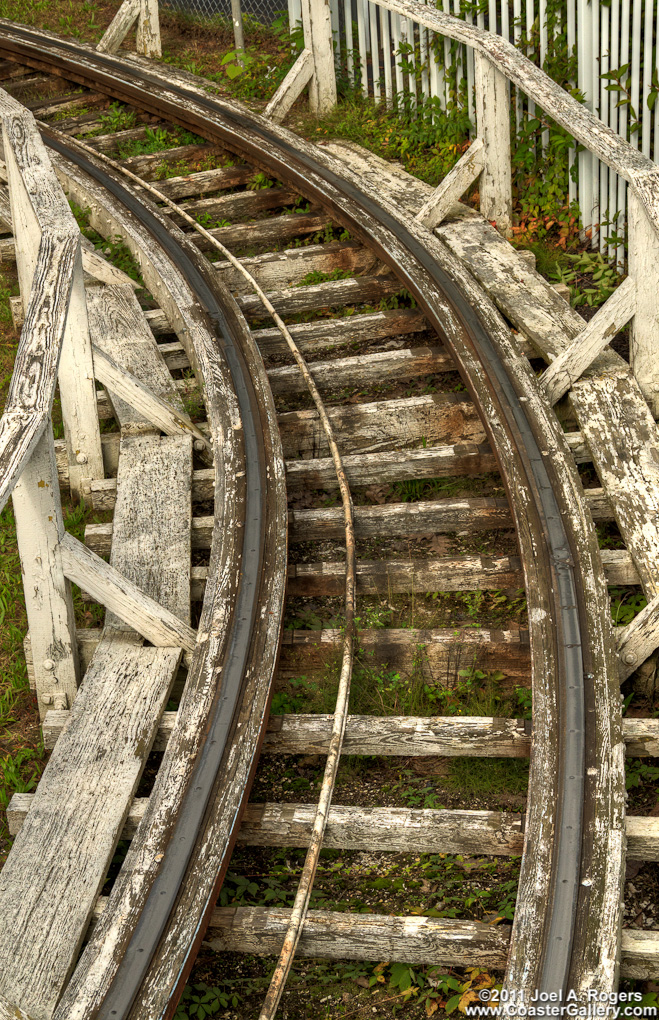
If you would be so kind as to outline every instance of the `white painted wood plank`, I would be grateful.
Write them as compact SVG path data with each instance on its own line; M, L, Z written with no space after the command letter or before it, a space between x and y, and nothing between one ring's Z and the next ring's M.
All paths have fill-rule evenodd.
M484 167L484 145L481 138L477 138L470 146L436 189L417 215L416 219L429 229L433 229L442 222L455 204L481 173Z
M313 55L310 49L304 48L300 54L264 110L264 115L271 118L276 122L282 122L290 109L311 79L314 73L314 62Z
M484 717L395 717L349 716L342 753L383 756L421 757L430 756L529 757L532 736L526 732L524 720ZM262 752L277 754L325 754L329 745L331 730L331 715L271 715ZM631 757L659 757L659 719L625 718L622 723L627 755ZM69 711L50 710L43 723L44 742L47 749L53 748L69 717ZM176 722L176 712L164 712L154 741L154 750L165 751Z
M512 229L512 196L510 138L510 115L507 79L489 58L478 52L474 54L475 64L475 86L477 135L483 144L483 168L479 187L481 212L485 219L496 224L497 230L505 236L509 236Z
M636 303L636 286L631 277L627 277L587 324L574 342L555 359L541 377L540 382L544 387L547 397L551 404L555 403L567 392L630 319L634 314Z
M621 679L627 679L659 646L659 594L653 597L647 604L626 627L622 628L618 638L618 653L621 663Z
M65 576L77 584L95 600L100 602L155 645L162 647L181 647L190 652L194 650L196 635L194 630L182 622L172 613L144 594L141 589L71 536L65 533L59 548Z
M159 0L139 0L139 13L136 37L136 51L149 58L160 58L162 54L159 19Z
M174 382L132 289L128 287L106 286L88 288L87 301L91 336L94 346L109 356L121 367L143 383L152 393L169 404L179 415L184 412L183 405ZM120 398L109 388L108 394L123 434L158 431L151 421Z
M125 370L111 357L94 347L94 369L96 377L99 381L159 429L171 436L192 435L201 445L201 451L207 459L212 461L212 449L208 440L184 411L174 409L168 401L164 400L143 384L141 380Z
M186 624L190 622L191 505L192 449L189 437L133 436L123 438L121 442L117 483L117 499L114 516L114 538L109 564L165 610ZM106 621L106 629L126 629L124 625L110 613Z
M74 964L96 899L118 840L181 655L180 649L142 648L119 635L105 638L98 648L73 707L70 721L40 781L30 814L0 874L0 975L1 992L39 1020L48 1020Z
M636 308L630 335L630 361L634 374L655 417L659 417L659 362L657 355L659 340L659 309L657 298L659 283L657 268L659 261L659 231L656 218L653 224L646 208L637 195L630 188L628 219L628 250L629 272L637 284Z

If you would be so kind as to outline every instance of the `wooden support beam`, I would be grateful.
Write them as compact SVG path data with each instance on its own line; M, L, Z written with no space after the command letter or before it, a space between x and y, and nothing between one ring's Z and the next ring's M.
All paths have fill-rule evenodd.
M159 0L139 0L139 12L136 37L136 46L137 52L151 58L160 58L162 54L159 19Z
M343 754L408 757L443 756L505 757L523 758L530 756L531 738L524 720L484 717L398 717L348 716ZM274 715L270 717L263 747L263 753L284 754L327 754L331 732L331 715ZM659 757L659 719L625 718L622 723L627 755L631 757ZM49 750L53 748L69 717L68 711L50 710L43 723L44 746ZM176 723L177 712L166 712L162 714L153 749L164 752Z
M446 853L479 856L517 856L522 854L524 815L518 813L477 810L387 808L331 805L323 845L329 848L381 852L427 854ZM249 803L243 815L237 841L240 845L306 848L309 844L315 808L313 804ZM627 816L627 860L659 861L659 818L644 816ZM7 821L10 833L15 836L21 830L35 797L32 793L13 794L7 809ZM147 797L133 800L121 834L121 839L132 840L147 808Z
M0 1020L32 1020L32 1018L18 1007L9 1002L0 994Z
M482 138L476 138L436 189L417 215L415 219L429 229L433 229L441 223L454 205L471 185L480 175L484 167L485 148Z
M116 53L125 37L141 15L141 0L124 0L115 16L96 47L98 52Z
M627 626L623 628L618 638L617 647L620 660L621 680L626 679L659 647L659 595L655 595Z
M314 62L312 50L305 47L300 54L264 110L264 115L272 119L277 123L281 123L292 106L311 79L314 73Z
M196 441L203 445L200 453L205 452L207 459L212 460L212 448L207 438L191 420L185 412L176 409L149 389L135 376L121 368L113 359L94 345L94 371L97 379L115 394L168 435L192 435Z
M635 194L633 189L629 187L627 228L628 234L628 253L629 275L636 281L636 303L630 338L630 365L655 418L659 418L659 361L657 354L659 347L659 303L657 299L659 280L656 272L659 261L659 234L649 217L644 205Z
M553 405L567 392L630 319L634 315L636 304L636 283L628 276L588 323L580 334L551 364L540 377L540 384L544 386L547 399Z
M506 237L510 236L512 228L512 184L511 180L509 84L507 79L484 54L474 51L476 117L478 136L483 142L483 169L480 180L480 207L482 215L489 221L495 223L498 231Z
M93 598L105 606L154 645L160 647L181 647L192 654L196 641L196 632L176 616L149 597L136 585L66 532L58 545L64 574L67 578L77 584Z
M394 960L413 964L430 963L439 966L474 966L503 969L506 963L510 933L509 925L494 926L483 923L444 918L416 916L410 917L347 913L309 910L297 950L298 956L331 959ZM214 909L206 936L211 948L220 951L244 952L256 955L277 955L281 950L291 911L285 908L270 909L261 907Z
M7 97L2 104L4 148L12 217L19 243L17 249L17 267L23 305L26 313L43 233L53 229L80 237L77 225L53 170L33 117ZM72 268L72 281L59 365L59 382L69 466L69 484L75 499L82 499L91 479L104 476L86 307L79 244ZM41 191L41 201L36 200L36 189Z
M336 106L337 96L333 38L329 0L302 0L301 9L305 48L311 51L313 59L313 74L310 81L309 104L311 113L319 117L328 113Z

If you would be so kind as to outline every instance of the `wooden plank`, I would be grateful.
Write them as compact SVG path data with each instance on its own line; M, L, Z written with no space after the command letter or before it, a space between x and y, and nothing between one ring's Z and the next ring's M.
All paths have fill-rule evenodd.
M659 935L656 930L644 930L629 928L622 930L621 977L640 980L656 980L659 976Z
M140 0L140 8L136 36L136 48L138 53L150 58L160 58L162 54L159 19L159 7L158 0Z
M627 277L587 324L580 335L551 364L541 377L540 382L544 387L548 399L553 405L567 392L624 326L634 314L636 299L636 286L631 277Z
M334 804L330 808L323 843L328 848L381 852L426 854L447 853L474 856L518 856L523 852L523 814L480 810L415 809L408 808L345 806ZM308 847L312 829L315 804L273 803L249 803L243 815L237 842L242 845L289 847ZM626 816L627 860L659 861L659 819L645 816ZM15 835L20 831L33 806L35 794L14 794L7 809L7 820L10 834ZM137 798L132 803L122 830L121 839L132 839L146 811L148 798Z
M155 395L169 404L179 415L184 412L182 401L132 289L128 287L107 286L102 288L89 288L87 298L87 303L92 341L95 346L108 355L119 365L146 386ZM124 433L158 431L152 422L109 389L108 394L116 417Z
M200 453L205 452L207 460L212 461L212 449L206 437L183 410L173 407L169 399L165 400L156 394L137 377L126 371L110 357L94 346L94 369L96 378L136 411L139 416L138 421L147 421L170 436L181 436L186 435L194 438L201 446ZM160 385L160 378L155 380Z
M328 281L319 284L302 286L269 292L267 296L282 317L286 317L327 308L336 308L377 302L401 291L400 281L391 273L384 276L369 276ZM258 295L247 294L237 296L237 303L249 321L269 318Z
M69 535L65 534L60 543L60 553L65 576L77 584L95 600L101 603L154 644L161 647L181 647L190 652L194 651L196 636L195 631L142 592L140 588ZM190 584L196 595L202 594L199 579L195 578L196 584ZM204 588L207 571L204 567Z
M355 455L344 458L348 479L353 487L376 484L383 484L412 479L477 475L497 471L497 462L487 445L459 444L455 446L421 448L405 451L394 451L377 454ZM330 458L319 458L312 460L294 460L286 462L288 490L315 488L336 489L336 475ZM116 478L106 478L92 483L92 497L94 508L99 511L113 509L116 498ZM192 488L193 501L212 501L214 494L214 469L202 469L193 471ZM110 444L107 440L113 434L106 434L104 445L107 472L116 468L119 440L115 434ZM605 499L597 494L593 499L593 507L603 520ZM60 457L58 467L61 484L66 484L67 474Z
M314 355L348 345L361 347L375 340L427 330L427 323L420 311L413 309L397 309L307 323L291 324L288 329L304 355ZM254 337L264 357L288 352L288 347L277 327L254 331ZM0 239L0 253L3 243Z
M152 153L142 154L119 161L124 167L139 176L147 175L163 163L174 164L201 160L205 157L220 155L224 151L215 145L194 143Z
M308 366L318 387L323 391L336 391L348 386L359 386L378 385L390 378L405 379L424 377L437 373L455 370L455 364L442 346L385 351L356 357L338 358L332 361L316 361ZM272 391L278 394L307 392L306 384L296 365L268 369L268 377ZM187 356L179 341L169 343L160 343L159 349L169 370L189 368Z
M510 929L509 925L491 926L483 923L459 921L447 918L401 917L309 911L298 949L299 956L329 959L393 960L406 963L452 966L477 966L502 970L506 964ZM208 931L211 947L220 952L228 950L261 955L277 955L283 940L290 911L285 909L269 910L265 908L215 908ZM651 979L659 976L659 938L656 932L627 929L622 931L621 976Z
M215 237L227 248L240 250L263 246L271 247L278 243L323 232L331 224L326 214L313 213L288 216L271 217L251 223L238 224L210 229L209 233ZM195 233L190 235L190 239L198 249L204 252L215 251L211 243L202 235Z
M407 717L348 716L343 753L380 756L411 757L440 756L509 757L520 758L530 756L531 736L525 720L483 717ZM284 754L326 754L331 734L331 715L270 715L263 753ZM659 757L659 719L624 718L622 723L627 755L631 757ZM47 749L53 748L69 717L69 711L50 710L43 723L44 744ZM153 746L154 750L165 751L176 722L177 712L165 712L162 716Z
M32 1020L32 1018L17 1006L9 1002L0 994L0 1020Z
M137 20L140 13L140 0L123 0L116 14L97 45L96 49L100 52L116 53L128 32Z
M455 591L520 590L523 582L519 557L460 557L455 559L400 561L359 561L357 565L357 588L363 594L407 594L438 591ZM344 568L342 563L310 563L290 566L288 577L288 593L298 596L340 595ZM626 550L601 550L605 576L609 585L640 585L640 579L630 555ZM200 566L192 569L192 598L196 601L202 599L205 588L207 568Z
M441 223L466 191L482 172L484 165L484 144L482 138L476 138L438 186L417 215L416 220L429 229L433 229Z
M43 232L51 228L79 238L78 228L57 179L33 118L7 96L2 104L4 145L12 218L20 242L17 267L23 304L26 312ZM58 374L68 456L70 487L75 498L83 498L84 479L104 477L96 405L92 363L79 246L71 266L72 280L65 300L68 306L60 357ZM35 193L39 188L41 192L38 201Z
M406 535L453 532L468 529L473 531L512 528L513 524L506 499L484 498L450 499L354 508L355 537L361 538L392 535ZM301 542L342 538L345 528L341 508L330 508L321 510L301 511L289 511L289 541ZM113 540L113 525L109 523L86 525L84 543L100 556L109 554ZM192 548L209 549L212 541L213 516L192 518Z
M659 646L659 595L655 595L627 626L621 629L618 639L618 653L621 663L621 679L627 679Z
M438 966L476 966L499 969L505 967L509 938L509 925L496 926L447 918L405 917L318 911L309 910L296 953L303 957L342 959L394 960L411 964L428 963ZM261 907L235 908L215 908L206 937L211 947L219 952L229 951L271 956L279 953L287 927L290 910L283 908L269 909Z
M296 285L311 272L331 273L337 270L347 271L355 275L371 272L380 264L375 256L367 247L356 241L334 241L326 243L282 250L241 259L242 263L260 286L267 291ZM234 294L252 294L250 285L243 275L227 261L218 261L213 263L221 278ZM161 185L170 181L157 184L160 191Z
M192 195L199 196L222 189L239 187L248 183L254 177L255 171L254 167L242 164L231 166L221 167L210 170L196 172L159 181L157 186L159 191L171 199L176 199L188 197Z
M656 268L659 255L659 236L656 197L654 201L653 216L649 215L647 204L630 188L628 203L628 252L629 272L636 284L636 301L630 334L630 361L633 372L650 407L654 417L659 417L659 375L656 355L659 338L659 314L657 310L657 282Z
M336 74L334 60L334 42L330 6L323 0L302 0L301 9L305 48L312 52L313 64L313 75L310 82L309 93L309 108L313 115L320 117L327 114L336 106L337 100Z
M369 453L418 444L437 445L449 442L482 443L485 437L482 423L470 398L463 393L437 393L424 396L333 407L328 407L327 412L334 428L341 437L342 454ZM281 413L278 418L285 457L303 456L326 457L330 451L317 413L314 409Z
M656 484L659 443L659 431L639 387L626 367L598 372L595 367L572 388L571 397L600 478L609 495L617 522L636 567L644 590L649 599L659 593L659 576L656 569L659 553L659 497Z
M37 1020L48 1020L72 969L97 896L101 888L139 778L180 659L181 649L142 648L119 635L99 645L73 708L69 724L41 778L28 819L15 842L0 877L0 908L4 922L0 929L0 954L3 994L16 1001Z
M310 49L304 48L269 102L265 108L264 115L278 122L282 122L293 105L311 79L314 73L314 58Z
M114 540L109 564L127 580L137 585L146 597L157 601L162 609L187 625L190 621L190 551L192 447L188 437L146 436L125 437L121 443L116 506L114 516ZM126 630L125 625L110 615L106 620L105 628Z

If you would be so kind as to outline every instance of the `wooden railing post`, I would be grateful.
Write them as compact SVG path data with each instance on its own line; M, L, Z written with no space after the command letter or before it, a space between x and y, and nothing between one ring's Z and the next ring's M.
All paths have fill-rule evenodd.
M59 370L59 382L68 458L71 493L75 499L84 499L91 491L91 481L104 477L91 344L89 333L80 246L78 240L78 251ZM65 197L51 167L33 118L16 114L4 118L7 173L16 246L17 267L24 312L27 308L43 228L30 200L35 188L41 188L52 202L46 216L65 231L78 229ZM23 174L34 175L34 187L27 190ZM16 161L21 147L23 159ZM37 168L40 172L38 183L36 179Z
M63 573L59 549L64 530L52 429L49 422L14 489L13 498L25 600L32 645L39 709L42 719L49 708L70 708L77 689L79 677L74 613L70 586ZM63 301L68 297L76 241L79 280L82 287L78 230L48 158L33 117L6 96L0 95L0 109L20 286L26 312L45 231L61 240L69 238L71 255L66 266L48 259L45 274L43 258L40 263L39 288L67 288ZM29 376L43 376L46 350L32 355L32 363L23 369ZM75 318L69 331L69 365L78 339L71 331L81 324ZM40 325L31 323L29 327L38 331ZM65 343L62 339L62 361ZM90 388L94 394L93 376Z
M136 46L137 52L149 57L161 57L161 43L159 23L159 9L158 0L124 0L96 48L100 52L113 53L117 51L128 33L137 20Z
M482 215L488 220L495 223L498 230L505 236L510 236L512 225L512 197L510 131L510 109L507 79L486 56L475 50L475 91L477 134L483 145L483 159L484 167L480 177L480 206Z
M140 9L137 26L136 45L137 52L152 58L160 58L162 54L159 21L159 0L140 0Z
M659 234L652 223L644 206L633 190L628 188L628 264L629 276L634 280L636 287L636 299L634 316L631 322L630 341L630 361L632 369L655 418L659 418L659 303L658 299L659 283Z
M309 84L309 103L311 112L318 116L328 113L336 106L337 100L334 48L329 0L302 0L301 6L305 48L311 51L313 56L314 72Z

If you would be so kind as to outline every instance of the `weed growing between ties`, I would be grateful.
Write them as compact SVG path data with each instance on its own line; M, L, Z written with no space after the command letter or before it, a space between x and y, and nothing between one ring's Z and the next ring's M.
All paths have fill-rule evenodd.
M347 852L325 849L322 854L310 909L453 918L462 917L492 924L506 923L512 915L519 865L518 859L500 859L454 855L410 855L370 852ZM383 962L315 961L297 959L282 1004L283 1014L293 1020L305 1020L367 1015L417 1017L457 1013L476 997L476 989L498 985L501 975L477 968L464 970ZM205 948L198 958L189 987L178 1014L180 1020L195 1017L194 1006L199 1002L215 1003L225 1016L256 1016L275 961L222 953L217 955ZM303 850L270 850L243 847L236 852L221 895L221 906L290 907L303 859Z

